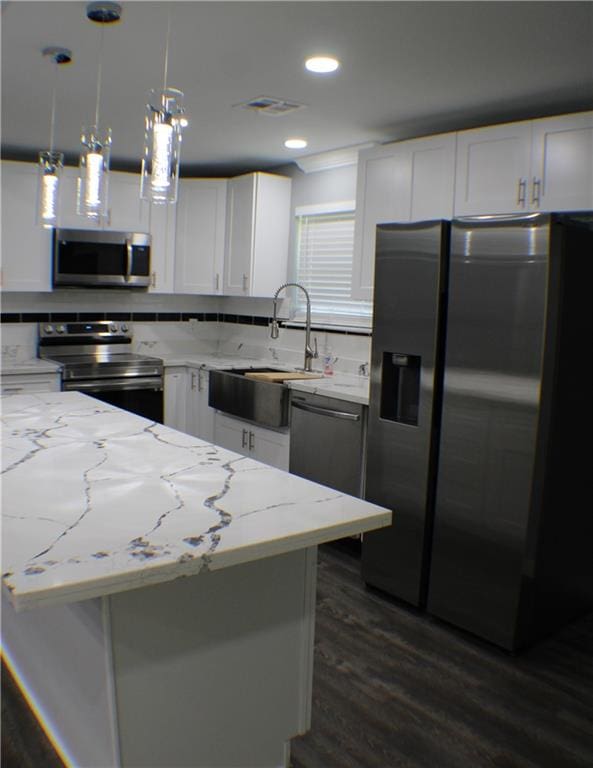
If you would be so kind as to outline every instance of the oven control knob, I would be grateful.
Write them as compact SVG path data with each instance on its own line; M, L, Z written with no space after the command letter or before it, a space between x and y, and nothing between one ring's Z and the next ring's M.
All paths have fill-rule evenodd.
M118 327L116 323L111 323L109 327L109 331L112 333L116 333L118 331Z
M122 323L121 327L121 331L124 333L127 333L128 329L128 327L126 323Z
M43 331L47 334L52 334L54 330L53 326L51 325L45 325Z
M66 329L64 325L63 324L59 324L61 325L56 326L56 331L58 334L62 334L64 333Z

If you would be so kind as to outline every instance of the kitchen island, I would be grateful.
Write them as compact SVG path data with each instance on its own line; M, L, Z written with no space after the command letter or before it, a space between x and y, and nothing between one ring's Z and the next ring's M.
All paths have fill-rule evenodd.
M3 450L2 520L3 572L3 654L66 763L88 767L133 766L197 766L203 768L274 768L289 765L289 739L309 728L313 652L316 552L317 544L390 524L391 512L286 473L105 404L74 391L2 398Z

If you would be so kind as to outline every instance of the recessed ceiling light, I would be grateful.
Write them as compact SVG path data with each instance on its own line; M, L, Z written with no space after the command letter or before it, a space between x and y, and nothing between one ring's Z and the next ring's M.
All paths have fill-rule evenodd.
M306 147L308 143L305 139L301 138L292 138L285 140L284 145L286 148L293 149L301 149Z
M330 73L336 71L340 65L340 62L335 58L327 56L317 56L306 59L305 66L308 71L316 73Z

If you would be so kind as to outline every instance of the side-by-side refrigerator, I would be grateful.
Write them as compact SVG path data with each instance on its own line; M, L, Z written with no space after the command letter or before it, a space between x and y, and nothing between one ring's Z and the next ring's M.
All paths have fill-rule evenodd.
M412 224L385 224L377 227L370 405L367 440L366 499L394 509L393 526L364 535L362 551L363 581L511 651L528 645L593 606L592 419L592 331L593 215L584 214L534 214L520 217L483 217Z

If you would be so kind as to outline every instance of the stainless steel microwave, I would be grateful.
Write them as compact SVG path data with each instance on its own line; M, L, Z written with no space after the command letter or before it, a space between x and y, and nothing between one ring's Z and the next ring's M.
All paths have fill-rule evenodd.
M150 283L150 234L141 233L64 229L55 229L53 241L53 285L58 287L62 286L93 287L115 287L146 288Z

